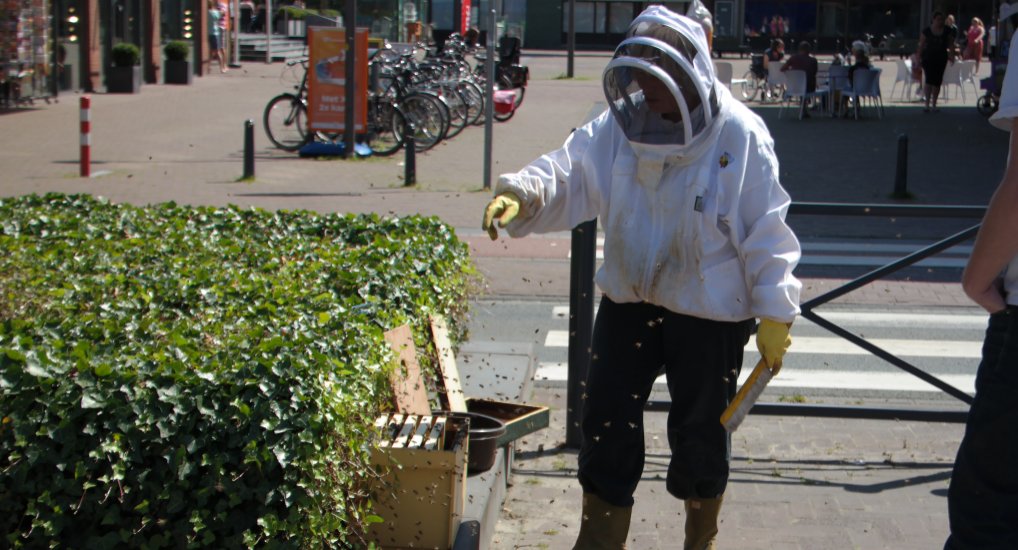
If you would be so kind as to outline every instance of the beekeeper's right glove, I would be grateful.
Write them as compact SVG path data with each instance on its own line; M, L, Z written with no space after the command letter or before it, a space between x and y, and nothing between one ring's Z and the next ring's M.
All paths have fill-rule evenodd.
M482 224L482 229L488 232L491 240L496 240L498 236L495 222L496 218L498 227L504 227L508 224L519 214L521 201L515 193L511 192L503 192L492 199L486 207Z

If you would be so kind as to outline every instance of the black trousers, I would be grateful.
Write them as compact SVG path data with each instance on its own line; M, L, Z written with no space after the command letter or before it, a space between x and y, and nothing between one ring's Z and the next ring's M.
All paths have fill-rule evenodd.
M594 326L591 366L586 383L582 414L582 442L579 458L579 480L583 489L616 506L632 506L634 493L643 471L645 460L644 408L655 380L663 371L666 376L672 403L667 420L667 435L671 453L666 485L669 492L679 499L718 497L725 491L729 474L730 438L720 423L720 416L735 394L745 346L754 325L753 319L739 322L717 322L674 313L661 307L644 303L618 304L605 297L601 302Z
M1010 306L1006 311L990 316L982 351L983 357L976 374L976 395L968 416L965 433L958 452L949 488L948 508L951 533L945 545L948 550L989 549L1012 550L1018 547L1018 397L1018 307Z

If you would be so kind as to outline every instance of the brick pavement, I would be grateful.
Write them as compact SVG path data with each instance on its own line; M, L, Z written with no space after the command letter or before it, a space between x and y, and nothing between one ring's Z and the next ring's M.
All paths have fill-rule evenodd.
M477 127L417 158L418 186L403 187L401 157L349 161L301 159L269 148L260 128L261 112L270 97L288 88L280 80L281 64L245 63L242 69L200 78L191 87L145 85L139 95L93 95L93 170L104 174L90 179L78 179L77 95L64 94L58 103L0 115L0 196L51 191L90 193L137 204L167 201L217 205L232 204L278 209L437 215L466 235L475 233L488 193L482 189L483 130ZM945 485L961 429L958 425L880 421L750 417L735 439L735 473L720 540L723 548L894 549L938 547L946 531ZM888 117L853 121L839 119L779 120L774 106L756 109L771 127L781 164L782 181L797 201L890 202L897 137L910 135L909 183L918 203L985 204L1002 172L1008 138L976 115L972 95L967 102L952 100L939 115L923 115L917 105L888 101ZM552 389L540 389L532 400L554 406L552 427L522 442L513 486L496 537L495 548L569 548L575 530L579 497L572 452L554 450L563 436L563 396ZM577 56L575 79L563 79L567 59L556 52L523 52L533 78L521 111L509 122L494 126L494 174L518 167L557 145L602 100L599 74L607 58L603 53ZM666 451L661 440L651 440L652 459L639 494L632 548L675 548L681 538L681 520L659 477ZM564 296L562 264L534 261L523 278L516 258L491 256L478 259L490 291L497 294ZM859 304L969 305L955 283L880 282L842 299ZM242 172L243 122L256 121L256 181L237 182ZM807 298L833 286L834 280L806 280ZM902 239L930 225L930 221L898 225ZM846 232L865 238L874 224L849 222ZM878 62L884 69L883 90L892 89L894 64ZM650 433L662 433L663 414L649 414ZM732 59L740 76L749 61Z
M963 425L896 421L750 416L733 438L732 475L723 510L718 548L733 550L846 550L850 549L925 550L941 548L947 533L946 494L955 452L963 430ZM580 491L576 478L576 451L560 447L564 439L565 389L538 388L531 401L552 406L551 427L522 439L517 450L512 487L491 546L493 550L536 548L551 550L570 550L579 525ZM629 546L633 550L682 548L684 518L680 502L667 495L664 479L668 456L663 413L646 413L648 459L644 475L637 490ZM871 403L867 405L905 406L909 403Z

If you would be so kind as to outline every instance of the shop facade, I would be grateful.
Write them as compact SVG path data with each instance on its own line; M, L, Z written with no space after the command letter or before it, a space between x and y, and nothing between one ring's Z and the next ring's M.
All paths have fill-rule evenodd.
M0 107L17 105L51 98L67 91L104 92L106 70L111 62L111 51L115 45L126 42L139 46L143 78L146 83L161 83L162 47L168 40L178 39L190 42L196 74L204 74L208 67L209 54L206 36L207 14L206 0L0 0Z
M763 51L772 38L779 36L792 45L804 39L814 42L819 52L843 51L853 40L869 40L872 45L904 43L909 47L914 46L922 29L929 24L932 14L936 10L955 15L957 25L963 35L972 17L980 17L989 28L1000 5L998 0L703 0L714 17L715 30L714 45L721 51ZM578 49L613 49L634 17L651 4L663 4L677 11L684 12L689 2L652 2L633 0L599 0L595 1L575 1L575 42ZM526 47L542 49L563 49L567 44L569 0L519 0L524 4L521 17L524 22Z

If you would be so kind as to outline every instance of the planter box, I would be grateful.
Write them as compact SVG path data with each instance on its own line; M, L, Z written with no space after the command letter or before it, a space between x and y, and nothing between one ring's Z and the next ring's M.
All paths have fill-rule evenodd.
M372 525L367 534L369 540L388 550L415 548L450 548L453 544L464 512L467 462L468 424L460 419L448 418L444 440L439 449L427 450L419 446L394 446L386 442L372 447L371 456L372 465L386 473L374 489L375 513L384 519L383 523Z
M188 85L193 83L193 75L192 62L188 60L166 60L164 66L164 84L177 84Z
M107 93L139 93L142 81L142 68L139 66L132 67L111 67L107 68L106 77L106 85Z

